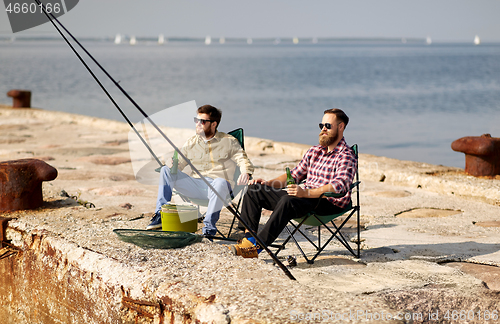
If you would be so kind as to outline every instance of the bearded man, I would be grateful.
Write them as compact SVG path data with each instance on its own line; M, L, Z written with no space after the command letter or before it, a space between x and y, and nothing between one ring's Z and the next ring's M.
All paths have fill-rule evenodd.
M248 190L243 200L241 217L266 245L273 243L291 219L302 217L314 210L317 215L329 215L341 212L350 203L351 197L350 192L340 198L322 198L322 194L328 192L342 193L347 191L353 181L357 168L357 161L355 153L346 143L343 134L349 120L348 116L341 109L330 109L325 111L320 125L319 144L310 148L299 163L291 172L296 184L286 186L287 177L286 173L272 180L255 179L250 181ZM257 257L261 249L256 244L255 239L247 230L244 238L238 244L231 246L232 253L246 257ZM258 229L262 208L273 211L268 221L258 233ZM298 185L302 180L306 180L304 185Z

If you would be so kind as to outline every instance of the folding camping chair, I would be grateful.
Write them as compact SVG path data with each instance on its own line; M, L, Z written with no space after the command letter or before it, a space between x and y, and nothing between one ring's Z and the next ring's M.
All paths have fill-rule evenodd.
M244 193L242 192L246 186L244 185L236 185L237 181L241 173L239 166L237 166L235 172L233 179L235 185L231 192L231 202L241 193L241 194L237 200L235 206L236 211L239 211L243 196ZM197 205L198 209L199 219L203 219L205 215L200 213L200 206L207 207L209 202L209 199L197 199L188 197L174 190L175 194L179 195L184 202L189 202ZM238 128L227 133L236 138L243 149L244 149L244 134L242 128ZM236 218L234 215L232 221L227 237L218 230L217 230L220 235L224 238L229 237L233 229Z
M323 216L316 215L313 211L301 218L294 219L289 222L293 228L293 232L288 227L285 227L289 235L281 245L276 253L276 256L281 251L290 240L292 239L308 263L312 264L319 255L335 237L353 256L360 258L360 216L359 193L359 177L358 170L356 170L356 180L349 188L347 192L340 193L327 192L322 196L339 198L345 196L348 192L352 192L356 187L356 200L354 205L352 201L342 212L335 214ZM343 227L351 218L356 213L357 215L357 239L355 243L357 246L357 251L355 252L342 232ZM309 243L313 245L316 250L315 255L309 259L294 236L298 231ZM301 225L317 226L317 244L301 230ZM321 230L323 226L331 235L323 245L321 242ZM335 224L334 220L339 217L347 214L346 218L342 221L340 225ZM358 156L358 147L355 143L352 147L355 153L357 159ZM295 221L299 225L294 225ZM328 223L332 225L330 227Z

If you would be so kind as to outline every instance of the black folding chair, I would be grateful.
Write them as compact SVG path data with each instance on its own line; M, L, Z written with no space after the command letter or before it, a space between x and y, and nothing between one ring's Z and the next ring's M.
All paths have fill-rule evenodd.
M340 243L354 256L360 258L360 216L359 193L359 183L360 185L358 170L356 170L356 181L349 187L348 191L341 193L335 193L331 192L325 193L321 196L339 198L344 196L355 189L356 195L356 199L355 203L351 200L350 204L339 213L324 216L320 216L312 212L303 217L291 220L289 223L293 229L292 231L288 226L284 228L288 231L288 236L277 251L276 256L281 251L290 240L293 240L299 250L309 264L315 263L314 261L333 239L337 238ZM351 218L356 213L357 222L357 239L355 243L357 246L357 252L352 248L350 243L346 237L342 232L344 226ZM295 237L298 232L316 249L316 253L312 258L308 258ZM317 226L317 244L307 235L301 229L302 225ZM325 228L331 235L322 245L321 241L321 229ZM334 219L347 214L347 215L340 225L335 224ZM358 147L356 143L352 148L358 158Z

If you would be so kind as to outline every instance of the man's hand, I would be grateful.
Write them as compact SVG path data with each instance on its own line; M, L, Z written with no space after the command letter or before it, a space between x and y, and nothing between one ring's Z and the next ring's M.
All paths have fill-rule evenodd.
M245 173L240 175L237 181L237 185L246 185L249 181L249 176L250 178L249 174L248 174Z
M265 179L258 178L257 179L253 179L248 182L249 185L251 185L259 183L264 185L267 184L267 181L263 180Z
M288 195L295 196L301 198L309 198L309 194L307 189L304 189L298 185L294 184L292 185L288 185L286 188Z

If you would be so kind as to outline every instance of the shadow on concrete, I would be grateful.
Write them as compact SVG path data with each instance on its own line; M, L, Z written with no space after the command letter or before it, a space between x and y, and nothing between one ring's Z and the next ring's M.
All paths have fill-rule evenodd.
M61 208L72 207L81 206L77 201L71 198L61 198L63 199L59 199L50 201L44 201L42 206L41 209L57 209Z
M480 243L472 241L465 242L444 243L432 244L393 245L367 250L362 250L360 259L373 262L380 261L397 260L416 259L427 260L433 262L439 262L462 261L474 257L495 253L500 251L500 244L496 243ZM500 263L500 254L499 254L497 263Z

